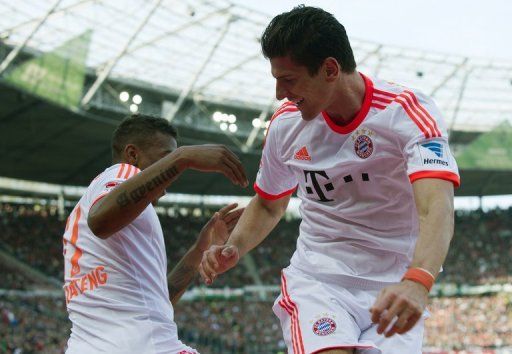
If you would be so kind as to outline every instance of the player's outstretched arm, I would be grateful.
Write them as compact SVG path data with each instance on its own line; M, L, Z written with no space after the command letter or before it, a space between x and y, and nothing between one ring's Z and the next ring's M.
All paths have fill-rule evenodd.
M173 304L176 304L197 274L199 265L201 261L203 253L212 245L223 245L229 237L244 210L243 208L234 210L239 204L233 203L223 208L214 214L214 215L202 229L196 241L168 275L168 282L170 299Z
M206 284L211 284L218 275L234 267L238 262L240 258L263 241L277 224L285 212L290 199L290 195L281 198L276 200L267 200L256 194L246 208L239 221L225 245L218 246L213 245L203 254L203 258L198 270Z
M181 147L161 159L138 174L121 184L91 207L88 217L88 224L92 232L100 238L105 239L129 224L153 201L162 196L166 188L186 169L193 169L206 172L218 172L223 174L233 183L245 187L248 183L245 171L238 157L223 145L199 145Z
M453 190L452 182L439 179L420 179L413 183L414 196L419 217L420 228L413 259L409 270L401 283L384 288L380 293L370 311L372 315L372 321L378 325L377 332L389 337L396 333L403 334L412 328L421 317L426 307L430 288L438 274L446 257L453 234L454 223ZM394 325L388 330L390 323L396 319Z

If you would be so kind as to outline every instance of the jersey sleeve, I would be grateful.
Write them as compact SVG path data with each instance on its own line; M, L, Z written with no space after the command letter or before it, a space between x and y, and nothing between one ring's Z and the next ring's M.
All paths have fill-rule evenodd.
M81 205L88 210L96 203L120 184L140 172L138 168L129 164L117 164L107 169L93 180L87 191L85 201L85 205Z
M272 122L268 130L266 139L263 150L259 168L254 186L255 191L262 197L269 200L276 200L292 193L296 190L298 182L291 168L283 162L279 146L279 117L276 117Z
M411 182L424 178L436 178L451 181L457 188L460 184L460 178L457 164L448 144L448 133L441 113L432 99L420 93L413 93L409 91L405 96L407 104L405 111L408 120L411 124L405 135L404 155L406 160L407 173Z

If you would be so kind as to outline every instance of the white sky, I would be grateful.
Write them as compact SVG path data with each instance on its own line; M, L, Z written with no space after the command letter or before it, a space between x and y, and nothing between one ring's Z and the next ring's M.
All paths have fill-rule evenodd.
M234 0L235 3L254 8L273 16L288 10L301 3L322 8L334 14L345 27L350 37L386 44L422 49L451 54L508 60L512 60L512 1L508 0L367 0L317 0L313 1L299 0L260 0L254 1Z

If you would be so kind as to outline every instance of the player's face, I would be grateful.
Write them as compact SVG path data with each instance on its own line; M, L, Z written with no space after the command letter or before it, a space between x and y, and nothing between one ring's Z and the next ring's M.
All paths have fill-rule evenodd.
M140 148L137 161L137 167L143 170L167 155L173 151L177 148L177 142L172 136L158 132L156 132L154 136L153 136L149 145L143 149Z
M316 75L311 76L306 66L296 64L287 56L285 57L275 57L270 60L272 74L276 80L276 97L278 100L287 99L295 103L300 111L303 119L308 121L313 119L329 106L329 100L331 95L332 85L325 78L323 66Z

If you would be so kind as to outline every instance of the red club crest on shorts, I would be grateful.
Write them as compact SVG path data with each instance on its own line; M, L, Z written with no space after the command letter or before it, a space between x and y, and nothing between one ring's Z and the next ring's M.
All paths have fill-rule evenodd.
M365 159L369 157L372 153L374 149L373 142L371 138L369 136L365 135L359 135L355 140L354 144L354 148L356 153L360 158Z
M313 332L317 335L321 336L325 336L330 334L334 332L336 329L336 323L333 319L325 317L316 321L313 325Z

